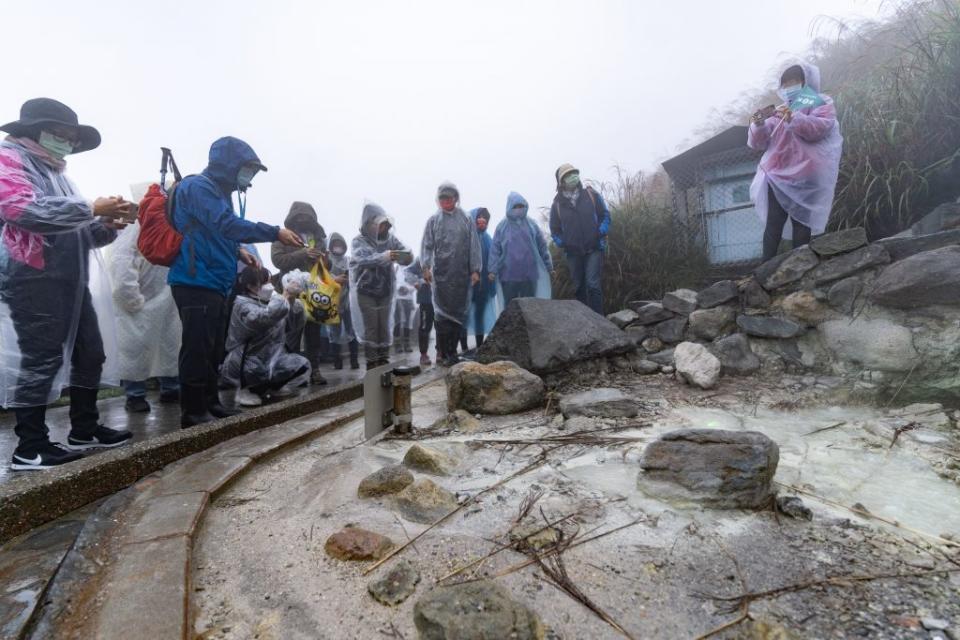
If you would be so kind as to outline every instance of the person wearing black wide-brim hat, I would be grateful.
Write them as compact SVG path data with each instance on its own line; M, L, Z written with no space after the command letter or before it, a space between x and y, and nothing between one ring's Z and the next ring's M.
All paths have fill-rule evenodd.
M13 470L45 469L79 459L85 449L119 446L131 438L129 431L110 429L100 424L96 401L106 355L93 297L88 286L90 251L114 241L117 232L134 213L133 205L120 198L99 198L91 202L82 197L64 173L67 155L94 149L100 145L100 134L95 128L80 124L76 113L66 105L48 98L36 98L23 103L19 119L0 126L8 135L0 144L0 298L5 304L0 310L0 324L13 324L17 343L5 345L0 360L0 373L8 382L0 392L3 407L14 409L19 442L10 464ZM69 385L71 430L65 446L51 443L45 421L46 406L60 395L61 384ZM60 375L65 359L69 357L69 377Z

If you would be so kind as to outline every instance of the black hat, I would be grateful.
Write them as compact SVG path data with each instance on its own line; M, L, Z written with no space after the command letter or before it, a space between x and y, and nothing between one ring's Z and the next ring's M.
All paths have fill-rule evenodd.
M64 104L50 98L36 98L26 101L21 107L19 120L0 126L0 130L5 131L15 136L24 136L31 135L37 127L46 124L57 124L66 126L76 129L78 133L78 141L72 153L79 153L97 148L101 142L100 133L93 127L79 124L77 114Z

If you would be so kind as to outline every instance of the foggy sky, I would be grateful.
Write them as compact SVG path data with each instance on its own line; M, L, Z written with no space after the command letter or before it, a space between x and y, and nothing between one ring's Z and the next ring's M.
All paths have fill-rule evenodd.
M6 2L2 17L4 49L0 121L16 120L22 101L42 95L64 101L104 136L101 148L69 159L68 172L86 196L129 194L129 184L157 179L161 145L171 147L184 174L202 171L211 141L232 134L249 142L269 168L249 191L247 218L280 224L293 200L306 200L316 207L325 230L355 236L364 200L379 202L396 219L396 233L417 251L423 223L435 210L435 187L448 178L460 186L464 208L488 206L497 222L502 218L508 191L518 190L535 208L549 205L554 193L553 171L563 161L578 165L584 178L611 180L614 166L646 171L682 149L718 108L766 80L787 56L803 53L816 31L818 17L876 17L882 0L729 0L722 2L595 1L379 2L151 2L110 0L99 2Z

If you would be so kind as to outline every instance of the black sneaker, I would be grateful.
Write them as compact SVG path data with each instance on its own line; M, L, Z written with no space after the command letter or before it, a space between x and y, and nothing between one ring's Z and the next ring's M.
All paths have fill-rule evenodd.
M240 409L235 409L227 408L218 401L208 403L208 413L218 419L226 418L240 415L243 411Z
M10 468L15 471L39 470L51 468L84 458L82 454L66 450L60 444L49 443L31 452L21 452L18 448L13 454Z
M80 451L97 448L111 448L123 445L132 438L132 433L125 430L117 430L106 427L102 425L98 425L93 434L89 437L81 438L76 436L71 432L67 439L66 448L75 451Z
M148 413L151 409L150 405L144 397L127 397L125 405L126 412L137 413Z

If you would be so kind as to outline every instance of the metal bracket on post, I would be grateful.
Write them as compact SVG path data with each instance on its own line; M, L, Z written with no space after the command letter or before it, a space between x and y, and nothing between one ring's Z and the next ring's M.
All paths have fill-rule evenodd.
M421 372L420 367L395 367L390 364L367 371L363 381L364 393L364 411L365 417L364 436L367 440L389 427L393 426L396 433L406 434L412 432L411 386L413 377Z

